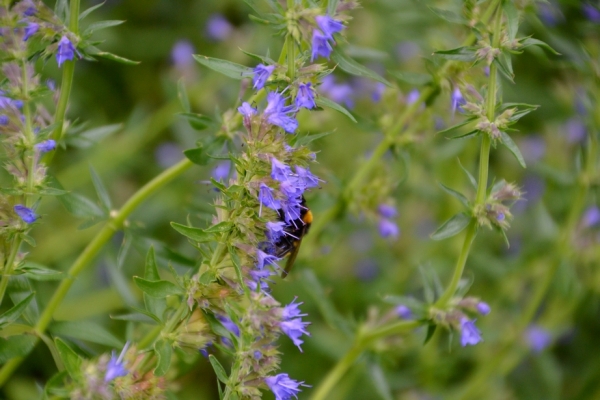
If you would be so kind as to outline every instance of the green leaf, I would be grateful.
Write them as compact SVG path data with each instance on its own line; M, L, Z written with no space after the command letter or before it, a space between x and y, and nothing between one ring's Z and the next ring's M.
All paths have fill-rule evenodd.
M210 117L199 114L186 112L187 113L178 113L182 116L187 119L188 122L192 128L199 131L204 130L211 126L214 122Z
M357 120L355 118L347 109L333 101L323 96L318 96L316 100L317 106L322 107L326 107L332 109L341 113L348 117L352 121L357 124Z
M117 62L122 64L131 65L137 65L141 62L128 59L114 54L109 52L103 51L99 51L95 53L94 52L93 56L104 58L108 60Z
M99 199L101 203L104 207L106 211L110 211L112 208L110 197L105 187L100 178L92 166L90 164L90 172L92 179L93 184Z
M134 280L139 289L145 293L152 297L159 298L163 298L172 295L181 295L186 294L182 288L171 282L163 280L153 281L148 280L135 276Z
M132 244L133 244L133 240L131 232L129 230L125 230L125 232L117 257L116 265L119 270L122 269L123 265L128 254Z
M462 25L467 24L468 21L465 20L465 18L458 14L454 12L447 10L440 9L432 6L428 6L429 9L439 17L446 21L451 22L449 23L464 24Z
M17 269L17 272L22 272L30 279L40 281L61 280L64 276L63 272L51 269L45 266L29 261L28 260Z
M191 109L190 103L189 100L185 86L185 82L183 78L182 78L178 80L177 84L178 94L178 98L184 112L189 113L190 113Z
M196 242L208 242L214 240L214 235L206 232L200 228L196 228L187 226L173 222L171 222L171 226L177 231L183 235Z
M142 315L144 315L155 321L158 325L163 325L163 323L159 317L151 313L146 310L137 308L135 307L131 307L132 310Z
M90 24L85 30L82 36L86 36L91 34L94 32L111 27L120 25L124 23L126 21L118 20L107 20L105 21L101 21Z
M305 146L314 141L323 137L325 137L333 133L334 132L328 131L330 132L322 132L314 134L309 134L303 135L297 134L293 136L295 140L291 141L291 144L297 146Z
M71 377L73 379L77 381L80 376L81 376L82 372L81 368L82 360L77 353L70 348L64 341L59 338L55 338L55 343L59 354L66 370Z
M68 4L68 0L57 0L55 4L54 12L57 17L61 19L62 19L63 22L67 22L68 18L69 11Z
M509 40L512 41L515 39L518 31L519 21L519 17L518 12L515 6L513 1L502 1L502 7L506 16L508 24L508 32Z
M243 284L244 281L241 269L241 264L240 259L236 251L236 248L229 244L228 245L228 251L230 255L231 260L236 272L236 275L240 284Z
M5 364L10 360L19 357L25 357L33 350L38 340L34 335L29 335L25 334L23 335L17 335L6 338L0 338L0 364Z
M538 109L540 105L534 105L523 103L506 103L502 105L502 111L511 108L517 108L513 115L508 119L512 122L515 122L530 113Z
M454 197L458 199L464 206L468 208L470 207L469 202L469 201L466 196L465 196L461 193L453 189L452 189L441 183L439 183L439 184L444 191Z
M103 139L121 130L123 126L122 124L113 124L91 129L75 135L71 134L66 137L67 144L79 148L87 148L99 142Z
M506 51L502 51L498 57L494 61L498 66L501 73L512 83L514 83L514 74L512 66L512 59L510 54Z
M501 136L502 144L510 150L516 158L521 166L526 169L526 164L524 159L518 147L512 139L506 132L502 131L501 132Z
M460 159L458 159L458 161L459 165L462 170L467 176L470 182L475 189L478 187L477 182L473 175L464 167L460 161Z
M170 343L163 339L160 339L155 343L154 348L155 353L157 357L157 365L153 373L157 376L164 376L168 372L171 362L172 352L172 348Z
M148 315L140 313L127 313L129 314L114 315L116 316L111 315L110 318L114 320L118 320L134 322L143 323L148 324L155 325L156 319L148 316Z
M369 362L367 365L371 383L374 385L376 391L381 399L386 400L394 400L390 386L387 381L383 370L379 363L375 362Z
M449 134L470 123L474 120L475 117L471 117L459 123L441 131L439 131L435 134L439 135L444 134Z
M432 82L434 80L430 74L412 72L404 71L391 71L390 73L399 80L405 83L416 86L423 86Z
M460 140L469 139L477 136L482 132L478 130L472 130L472 131L459 135L451 137L448 139L455 140Z
M84 11L79 15L79 19L80 21L87 17L88 15L97 9L105 4L105 1L102 2L89 8Z
M540 40L533 38L527 37L529 38L522 39L521 42L521 47L519 48L523 49L530 46L538 46L550 52L555 55L560 55L560 53L553 49L551 46L544 42Z
M328 15L334 16L335 15L337 10L338 0L327 0L327 7Z
M53 335L64 336L76 339L99 344L114 348L119 348L123 346L123 342L106 329L101 325L95 322L89 321L62 321L52 323L49 330Z
M235 225L231 222L227 221L223 221L208 228L203 230L206 233L220 233L227 232L231 231L234 226Z
M222 383L227 384L228 382L228 377L225 370L216 357L211 354L210 356L209 354L209 360L217 376L217 377Z
M436 331L437 325L433 324L429 324L428 327L425 339L423 344L425 345L426 344L430 341Z
M91 200L81 195L74 193L68 193L58 198L68 212L75 216L85 218L95 217L100 218L105 217L105 212Z
M442 240L453 236L459 233L466 228L471 221L472 217L463 212L462 212L455 215L451 218L445 222L432 234L429 236L434 240Z
M477 48L473 46L466 46L457 48L454 49L437 51L433 53L443 58L449 60L469 62L475 61L477 58L476 52Z
M354 60L343 54L339 48L335 48L332 54L332 60L338 64L339 68L348 73L354 75L373 79L382 83L390 87L392 86L388 81L375 72L360 64Z
M143 296L146 309L152 314L158 316L162 320L165 311L167 307L166 298L155 298L144 292ZM160 277L157 266L154 247L151 246L146 256L144 278L148 281L160 281Z
M198 55L192 56L200 63L209 68L231 78L240 80L244 78L249 77L253 75L253 69L242 65L225 60Z
M183 153L189 160L195 164L204 166L208 164L208 163L211 158L203 147L199 147L191 149L185 150Z
M34 297L34 293L31 293L25 298L17 304L0 316L0 330L5 326L10 324L16 321L25 310L31 301Z

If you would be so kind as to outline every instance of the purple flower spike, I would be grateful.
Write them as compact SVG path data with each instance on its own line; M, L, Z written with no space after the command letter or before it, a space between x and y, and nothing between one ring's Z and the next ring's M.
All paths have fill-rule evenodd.
M299 382L289 378L289 374L282 373L275 376L270 376L265 378L265 382L269 387L275 396L275 400L290 400L292 397L297 398L297 394L301 391L298 386L307 386L303 384L305 382Z
M238 112L244 116L245 117L249 117L257 114L257 109L253 108L248 102L243 102L242 106L238 107Z
M23 40L26 41L32 36L39 30L39 26L38 24L33 22L29 22L27 26L25 27Z
M297 108L303 107L308 109L312 109L316 107L315 99L314 97L314 93L311 87L311 82L304 84L300 84L298 88L298 93L295 102Z
M271 174L271 178L280 182L287 181L292 174L291 168L287 165L278 160L274 157L271 158L272 169Z
M325 38L329 40L333 40L333 34L340 32L344 29L343 23L328 16L316 16L315 19L318 26L322 32Z
M75 52L75 48L71 42L66 36L62 36L58 44L56 56L59 69L65 61L72 60L74 59Z
M480 301L482 302L478 302L478 303L476 306L477 311L482 315L486 315L490 313L491 312L491 308L487 303Z
M466 317L462 317L460 322L461 338L461 346L474 345L482 341L481 333L475 325L476 319L472 320L468 320Z
M400 232L399 228L393 221L383 218L381 218L379 222L379 227L378 225L380 235L384 238L389 238L387 237L396 238L399 236Z
M17 215L27 224L31 224L36 221L37 217L37 216L33 210L23 205L14 205L14 210Z
M39 143L35 145L35 148L41 153L45 153L54 150L56 147L56 141L52 139L50 139Z
M304 329L311 323L307 322L303 322L301 318L292 318L294 319L287 320L280 323L281 330L288 336L299 349L302 353L301 345L303 342L303 340L299 338L304 334L310 337L310 333Z
M122 361L125 355L129 346L129 341L125 345L118 358L115 351L113 350L111 358L108 363L106 369L104 380L106 383L118 377L126 376L129 372L125 367L126 362Z
M331 53L333 49L330 43L328 42L327 37L322 34L319 30L315 29L313 32L312 43L312 47L311 62L320 56L329 59Z
M255 90L259 90L263 88L266 82L276 67L272 65L270 66L266 66L262 64L259 64L254 68L253 87Z

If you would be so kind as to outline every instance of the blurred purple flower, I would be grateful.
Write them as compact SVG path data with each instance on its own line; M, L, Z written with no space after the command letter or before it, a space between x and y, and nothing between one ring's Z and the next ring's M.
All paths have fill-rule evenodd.
M299 382L289 378L289 374L282 373L275 376L270 376L265 378L265 382L269 387L275 396L275 400L290 400L292 397L297 398L297 394L301 391L298 386L307 386L302 384L305 382Z
M5 115L0 115L0 126L4 126L8 124L9 120L9 118Z
M397 48L397 54L400 60L401 61L405 62L417 56L421 52L420 48L418 44L412 41L403 41L398 44Z
M583 215L582 219L583 227L587 228L595 226L599 224L600 224L600 209L596 206L592 206L588 208L587 208Z
M59 68L61 67L64 62L69 60L73 60L75 55L75 48L71 42L66 36L62 36L58 44L56 56L57 63Z
M419 99L420 95L420 93L418 89L413 89L406 97L406 102L409 106L410 105L414 103Z
M125 363L123 360L129 346L129 342L127 342L121 352L118 358L116 355L116 352L113 350L111 358L108 363L106 369L104 380L106 383L118 377L126 376L129 372L125 367Z
M367 282L374 280L378 276L379 272L379 268L375 260L371 259L366 259L358 262L354 268L354 274L360 281Z
M253 108L248 102L243 102L242 106L238 107L238 112L239 112L245 117L249 117L253 115L257 114L257 109Z
M451 99L451 104L452 112L453 116L457 109L461 114L465 111L461 107L466 104L466 101L463 96L459 88L455 87L454 91L452 92Z
M311 61L312 62L320 56L329 59L330 55L332 51L332 47L328 41L326 36L318 30L316 28L313 32L312 42L312 46Z
M372 101L376 102L380 102L382 98L386 88L386 85L378 81L375 85L373 90L371 96Z
M217 315L217 318L222 324L225 328L239 338L240 334L240 330L238 326L227 316L223 315Z
M352 109L354 107L353 94L353 89L348 83L338 84L335 82L335 78L330 74L322 79L322 83L319 87L320 91L332 100L337 103L341 103L345 104L348 108Z
M396 208L388 204L380 204L378 207L378 211L381 216L385 218L394 218L397 216L397 212Z
M395 312L398 317L402 319L411 319L413 316L411 309L405 305L401 304L395 308Z
M389 220L385 218L381 218L378 225L379 233L384 238L392 237L390 238L396 238L399 236L400 232L399 228L394 222Z
M222 161L218 163L212 170L211 175L216 181L224 181L230 176L232 165L231 161L227 160L228 161ZM236 175L236 171L234 169L232 177Z
M227 39L233 31L233 27L227 19L221 14L216 13L211 16L208 21L206 25L206 33L209 38L215 41L222 41Z
M519 141L519 147L522 153L525 160L528 164L532 164L540 160L544 156L546 149L546 143L544 139L541 135L533 134L535 135L530 135L523 138Z
M178 144L171 142L166 142L160 144L155 150L155 158L157 162L162 168L166 168L170 167L174 165L178 162L183 159L183 154L182 150Z
M482 315L486 315L490 313L491 311L491 307L486 303L482 301L481 301L477 303L476 308L478 312Z
M461 346L474 345L482 341L481 333L475 325L476 319L472 320L468 320L466 317L462 317L460 321L461 339Z
M564 20L564 16L561 11L559 5L554 2L537 2L538 14L539 17L546 26L553 27L563 22Z
M36 221L37 217L35 213L32 209L20 204L14 206L14 208L13 208L15 212L25 223L30 224Z
M586 18L592 22L596 23L600 23L600 9L596 6L590 3L584 3L582 6L582 10Z
M318 26L322 32L324 37L329 40L333 40L333 34L337 33L343 30L344 26L342 22L334 19L327 15L325 16L319 16L321 15L315 17L316 22Z
M575 117L568 120L565 125L565 130L567 134L567 139L569 143L579 143L586 139L587 133L587 129L584 123L578 118Z
M537 325L532 325L525 331L525 337L526 341L529 346L535 353L539 353L549 346L552 338L549 332L543 328Z
M299 84L298 88L298 92L295 101L296 107L303 107L308 109L312 109L316 107L316 105L313 90L309 81L308 83L304 84Z
M193 55L195 53L195 49L192 43L188 40L180 40L175 43L171 51L171 58L174 65L179 68L185 68L189 67L194 64L194 60Z
M40 153L45 153L54 150L56 147L56 141L51 139L49 139L42 142L36 144L35 147Z
M38 24L33 22L29 22L25 28L24 31L24 35L23 40L26 41L32 36L39 30L39 26Z

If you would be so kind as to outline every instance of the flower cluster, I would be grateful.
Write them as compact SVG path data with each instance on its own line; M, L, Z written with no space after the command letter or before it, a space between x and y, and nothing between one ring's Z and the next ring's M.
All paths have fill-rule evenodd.
M468 314L477 314L485 316L491 312L491 307L486 303L474 297L467 297L454 302L452 306L446 311L439 310L432 308L430 311L430 316L433 321L449 328L455 329L461 333L460 342L463 347L477 344L482 341L481 331L475 326L476 318L470 319Z
M318 27L314 29L312 39L312 48L311 61L313 61L320 56L328 59L333 51L332 43L335 44L333 35L336 33L341 32L344 27L341 21L336 20L327 15L323 16L316 16L315 20Z

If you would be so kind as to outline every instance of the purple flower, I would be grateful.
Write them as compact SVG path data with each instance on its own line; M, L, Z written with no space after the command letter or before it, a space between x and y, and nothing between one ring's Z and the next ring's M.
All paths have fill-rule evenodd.
M564 16L561 11L558 5L553 3L541 3L541 2L537 4L538 10L538 15L545 25L552 27L558 24L563 22Z
M464 347L468 345L474 345L482 341L481 333L475 325L476 319L472 320L468 320L466 317L462 317L460 321L461 339L461 345Z
M397 212L396 208L390 205L386 204L380 204L378 207L378 211L381 216L385 218L394 218L397 216Z
M274 156L271 159L272 168L271 173L271 178L280 182L287 181L292 174L291 168L287 165L278 160Z
M302 185L306 188L311 188L318 187L319 183L319 179L315 175L311 173L309 169L297 166L295 168L298 179Z
M587 19L595 23L600 23L600 10L595 6L589 3L584 3L582 6L582 10Z
M375 102L379 102L382 98L386 88L386 85L380 82L377 82L374 87L373 91L371 95L371 99Z
M285 320L289 320L294 318L306 316L308 314L302 314L299 308L299 306L303 304L303 302L297 303L295 303L297 297L295 297L290 304L289 304L283 308L282 315L282 319Z
M129 372L125 367L126 362L123 361L123 359L129 346L129 341L125 345L118 358L115 351L113 350L111 358L106 366L106 370L104 380L106 383L118 377L126 376Z
M239 328L228 316L222 315L217 315L217 318L222 324L225 328L236 336L238 337L240 336L240 332Z
M299 338L304 334L310 337L310 333L304 329L311 323L305 322L300 318L294 318L289 320L285 320L280 323L280 327L283 332L288 336L299 349L302 353L301 345L303 342L303 340Z
M299 180L290 180L284 181L280 183L280 189L281 193L285 195L288 199L292 198L297 199L302 195L304 191L304 186L300 184Z
M212 171L211 176L217 181L223 181L229 177L231 170L231 161L223 161L218 163ZM234 170L234 175L236 174Z
M353 94L353 90L351 86L347 83L341 84L337 84L334 77L332 75L328 75L322 79L322 83L319 88L321 92L325 94L332 100L338 103L343 103L349 108L354 108L354 102L352 98Z
M599 208L595 206L590 206L585 212L582 219L583 221L583 226L586 228L592 227L598 225L600 222L600 210Z
M33 22L29 22L25 28L24 31L24 35L23 40L26 41L39 30L39 26L38 24Z
M452 111L453 115L457 110L462 113L464 112L462 106L466 104L466 101L463 96L459 88L457 87L456 87L453 92L451 96L451 101Z
M58 44L56 57L59 69L65 61L74 59L75 52L75 48L71 42L66 36L62 36Z
M267 66L262 64L258 64L254 69L253 84L253 89L259 90L263 88L266 82L275 69L275 65Z
M13 208L15 212L25 223L30 224L36 221L37 217L37 216L33 210L23 205L19 204L14 206L14 208Z
M396 48L396 53L401 61L407 62L420 54L421 50L418 44L412 41L401 41Z
M267 230L266 235L271 242L277 242L281 237L285 236L286 233L284 229L286 225L283 221L277 221L275 222L266 222L266 228Z
M185 68L189 67L194 64L194 60L193 56L195 49L192 43L188 40L180 40L176 42L171 51L171 58L175 66L179 68Z
M280 201L273 197L273 190L263 183L261 183L260 186L258 198L260 205L259 216L261 213L263 203L265 206L274 210L277 210L281 208Z
M263 112L267 116L267 120L270 124L278 126L282 128L289 133L294 133L298 126L298 122L293 117L289 116L297 111L293 106L285 106L286 99L280 93L274 92L270 92L267 96L267 106Z
M420 95L418 89L414 89L407 95L406 99L406 103L409 105L413 104L414 103L419 99Z
M49 139L42 142L36 144L35 147L40 153L45 153L53 150L56 148L56 144L55 140L51 139Z
M400 232L399 227L392 221L385 218L381 218L378 225L380 235L384 238L392 237L393 238L397 238Z
M312 43L312 47L311 62L315 60L319 56L329 59L330 55L332 51L332 47L328 41L326 36L318 30L316 28L313 32Z
M300 204L301 198L297 197L291 197L283 201L281 205L281 209L283 213L285 222L286 221L287 224L291 224L297 227L295 221L300 219L301 215L301 206Z
M401 304L395 308L395 312L398 317L402 319L411 319L413 316L411 309L405 305Z
M209 38L218 41L222 41L228 38L231 33L233 29L232 25L229 22L223 15L219 14L213 14L208 21L206 27L206 33Z
M276 265L276 261L280 260L276 256L268 254L257 248L256 253L256 265L257 269L262 270L265 266L270 265Z
M536 325L532 325L526 330L525 334L525 338L529 346L535 353L539 353L549 346L551 342L552 337L548 331L541 327Z
M249 117L257 114L257 109L253 108L248 102L243 102L242 106L238 107L238 112L244 116L245 117Z
M325 15L327 16L316 16L315 18L316 22L322 33L325 38L329 40L333 40L333 34L337 33L343 30L344 26L343 23L330 17L331 16Z
M9 120L9 118L5 115L0 115L0 125L4 126L8 124Z
M315 108L316 106L314 95L313 91L311 87L311 82L304 84L299 84L298 91L295 102L297 108L303 107L309 109Z
M569 143L577 143L582 142L586 138L587 134L587 129L584 123L580 119L576 118L571 118L566 122L565 129L567 133L567 139Z
M481 301L477 303L476 308L478 312L482 315L486 315L490 313L491 311L491 307L486 303Z
M297 398L297 394L301 391L298 386L307 386L302 384L305 382L299 382L289 378L289 374L282 373L275 376L270 376L265 378L265 382L269 387L274 394L276 400L288 400L292 398L292 397Z

